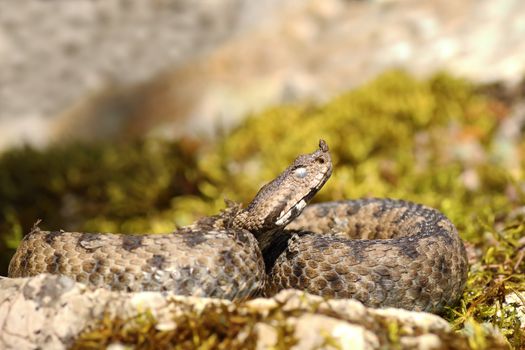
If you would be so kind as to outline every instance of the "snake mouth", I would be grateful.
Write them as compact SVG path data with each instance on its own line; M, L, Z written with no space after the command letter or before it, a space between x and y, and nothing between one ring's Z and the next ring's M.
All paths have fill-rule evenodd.
M285 226L299 215L306 206L311 199L319 190L326 182L330 175L330 172L327 172L319 182L304 196L295 204L289 209L285 211L281 212L281 213L275 223L279 226Z
M300 214L301 211L306 207L307 201L306 197L303 197L303 198L288 210L280 215L276 222L276 225L281 226L283 226L287 224Z

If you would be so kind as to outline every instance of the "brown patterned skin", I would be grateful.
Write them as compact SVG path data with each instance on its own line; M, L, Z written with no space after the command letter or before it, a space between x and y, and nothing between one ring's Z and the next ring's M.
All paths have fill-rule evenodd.
M327 144L321 140L315 152L297 157L290 167L261 189L245 210L237 206L232 206L219 215L202 219L192 225L169 234L155 235L135 235L88 233L56 231L52 232L42 231L37 227L23 239L11 261L8 273L10 277L27 277L46 272L67 275L79 281L98 287L134 292L139 291L171 291L178 294L233 299L243 299L260 294L266 282L264 263L258 246L272 241L274 236L301 212L309 199L324 185L333 170Z
M47 232L35 228L23 241L12 260L9 269L9 277L24 277L33 276L44 272L71 276L77 281L99 287L130 292L145 291L172 291L177 294L235 299L242 299L258 294L265 277L261 271L264 267L255 238L246 230L223 230L207 231L184 229L172 234L152 235L133 235L66 232L61 231Z
M284 288L295 288L328 297L357 299L371 307L390 306L423 311L439 312L447 305L455 303L461 295L466 281L467 263L465 250L454 226L444 215L434 209L403 201L388 199L368 199L317 204L305 208L306 204L328 179L333 168L327 144L321 140L317 151L299 157L283 173L262 188L247 207L232 206L217 216L204 218L192 225L171 234L141 236L41 231L37 228L24 238L9 266L9 277L23 277L45 272L68 275L82 282L115 290L138 291L151 290L172 291L178 294L234 299L243 299L264 293L271 295Z
M271 268L267 293L273 294L282 289L295 288L319 295L337 298L354 298L371 307L399 307L417 311L440 312L445 306L455 303L461 296L466 280L468 267L465 249L454 226L443 214L432 208L400 200L384 199L363 199L351 201L331 202L308 206L287 228L287 241L281 237L281 252Z

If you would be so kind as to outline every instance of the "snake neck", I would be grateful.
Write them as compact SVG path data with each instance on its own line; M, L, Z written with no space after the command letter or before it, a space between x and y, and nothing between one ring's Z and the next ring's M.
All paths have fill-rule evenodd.
M232 221L232 227L249 230L257 239L261 249L267 248L277 234L296 217L300 214L308 202L321 188L325 184L332 172L332 164L328 147L324 140L320 140L318 149L312 153L298 156L291 165L284 170L279 176L262 187L250 204L235 215Z

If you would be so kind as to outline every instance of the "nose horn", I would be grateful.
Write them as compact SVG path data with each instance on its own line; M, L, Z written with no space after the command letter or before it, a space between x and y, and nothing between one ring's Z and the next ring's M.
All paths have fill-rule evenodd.
M319 142L319 146L320 150L324 152L328 152L329 149L327 143L322 139L320 139Z

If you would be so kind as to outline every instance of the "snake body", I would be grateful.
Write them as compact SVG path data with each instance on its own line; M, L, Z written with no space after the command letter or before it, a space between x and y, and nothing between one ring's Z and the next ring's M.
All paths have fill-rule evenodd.
M437 210L401 200L385 199L369 199L329 202L307 206L306 204L324 184L332 173L332 163L326 143L321 140L317 151L300 156L278 177L261 188L251 203L244 209L235 204L216 216L204 218L189 226L168 234L136 235L43 231L36 227L22 241L11 261L9 268L9 277L26 277L44 273L63 274L93 286L126 291L170 291L178 294L233 299L245 299L263 294L269 296L284 288L296 288L327 297L354 298L371 307L393 306L414 310L437 312L459 300L466 281L467 261L464 247L453 224Z

